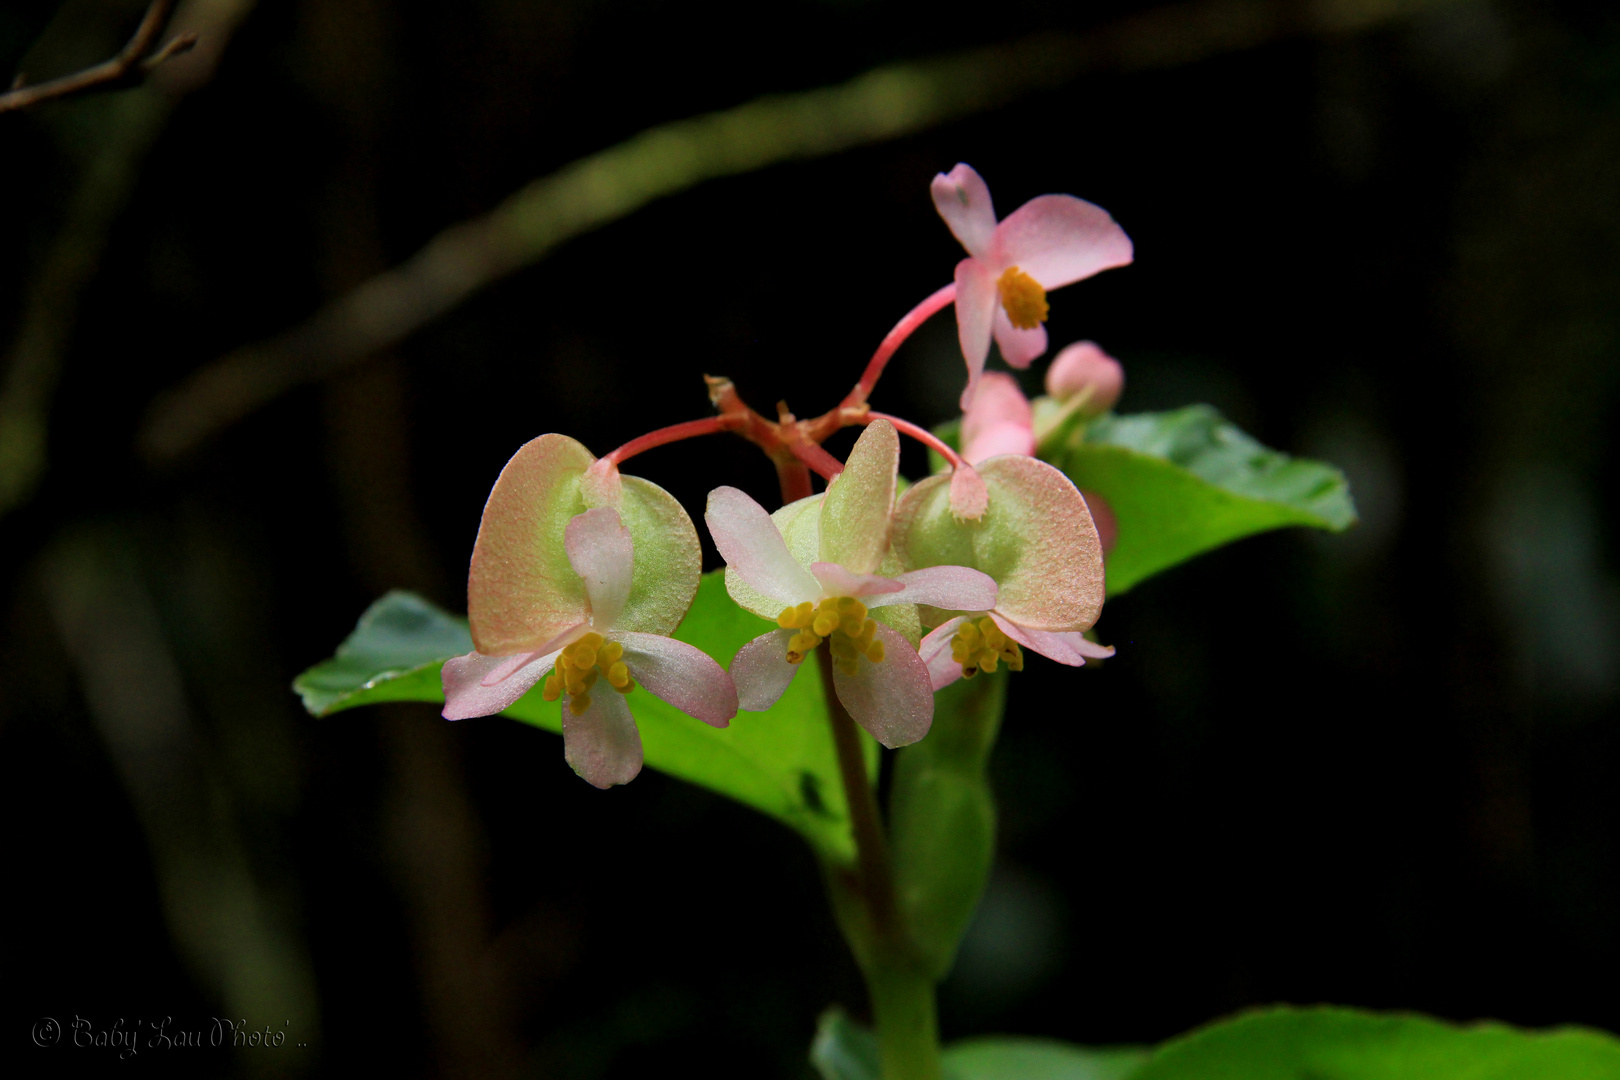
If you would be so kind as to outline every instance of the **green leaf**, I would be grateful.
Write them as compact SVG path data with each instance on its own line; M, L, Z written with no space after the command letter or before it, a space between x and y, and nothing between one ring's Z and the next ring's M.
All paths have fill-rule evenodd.
M1162 1045L1131 1080L1613 1080L1620 1075L1620 1041L1606 1034L1574 1028L1530 1032L1495 1023L1460 1026L1412 1015L1378 1015L1344 1008L1324 1007L1300 1009L1284 1007L1247 1014L1217 1023Z
M1285 526L1304 525L1341 532L1357 520L1345 477L1338 469L1323 463L1290 457L1262 446L1205 405L1168 412L1099 417L1042 455L1064 470L1080 489L1103 496L1119 523L1118 541L1106 560L1108 594L1120 594L1144 579L1234 539Z
M692 718L639 688L628 699L642 736L646 765L728 796L772 816L799 832L821 855L843 865L853 862L855 849L833 747L820 680L812 672L798 676L778 704L766 713L739 713L728 728L717 729ZM411 594L394 591L373 604L333 658L307 670L293 684L310 712L321 717L364 704L400 700L442 702L439 669L445 659L472 651L466 623ZM738 608L726 594L721 573L705 574L692 607L674 636L701 649L725 666L743 644L771 628L771 624ZM560 732L560 706L542 701L538 687L505 711L507 715L553 732ZM878 746L862 733L870 776L877 776Z
M1135 1080L1139 1068L1149 1059L1150 1051L1132 1047L1091 1049L1043 1039L988 1037L965 1040L954 1044L944 1054L945 1069L958 1080L1129 1080Z
M1135 1080L1134 1073L1149 1057L1149 1050L1136 1048L1089 1049L1043 1039L1004 1037L980 1037L957 1042L944 1050L942 1062L946 1080ZM822 1013L811 1049L810 1059L823 1080L881 1080L879 1044L874 1032L850 1019L841 1009L834 1008Z
M824 1080L881 1080L880 1050L877 1038L870 1030L852 1020L840 1008L827 1009L819 1018L816 1034L811 1046L810 1061Z

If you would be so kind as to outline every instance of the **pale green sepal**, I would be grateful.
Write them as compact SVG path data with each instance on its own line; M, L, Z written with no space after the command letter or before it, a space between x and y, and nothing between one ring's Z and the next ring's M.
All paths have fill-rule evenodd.
M513 455L497 478L485 506L471 560L468 583L468 601L473 640L485 655L509 655L535 649L588 617L588 602L583 583L566 558L565 538L567 523L586 508L579 491L581 475L596 460L582 444L566 436L551 432L528 442Z
M911 487L902 498L895 514L894 545L908 569L956 564L977 569L996 579L999 589L996 611L1031 629L1059 631L1084 630L1095 622L1103 601L1103 564L1099 537L1084 500L1067 477L1044 461L1020 455L1002 455L981 463L978 470L990 498L983 518L960 520L950 510L950 476L932 476Z
M890 518L893 511L899 455L899 438L894 426L885 420L874 421L865 428L849 455L842 473L828 485L821 517L821 549L817 560L838 564L853 572L867 574L876 572L888 547Z
M640 477L623 476L619 510L621 521L631 534L634 556L632 584L627 603L613 629L669 635L685 615L697 591L701 574L701 548L693 523L678 501L662 488Z

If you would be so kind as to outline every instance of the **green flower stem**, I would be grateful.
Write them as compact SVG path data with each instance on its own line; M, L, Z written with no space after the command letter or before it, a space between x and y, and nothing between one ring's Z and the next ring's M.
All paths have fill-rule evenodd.
M1007 677L1005 669L953 684L936 694L934 723L928 737L898 752L889 799L893 875L899 912L916 955L935 979L943 979L953 964L957 947L979 903L995 857L996 810L986 770L1004 711Z
M857 849L857 864L853 872L829 867L827 884L836 915L866 980L879 1042L884 1080L940 1080L942 1072L935 999L935 983L911 942L896 902L893 868L877 802L864 764L858 729L835 693L829 649L817 648L815 654L826 691L830 722Z

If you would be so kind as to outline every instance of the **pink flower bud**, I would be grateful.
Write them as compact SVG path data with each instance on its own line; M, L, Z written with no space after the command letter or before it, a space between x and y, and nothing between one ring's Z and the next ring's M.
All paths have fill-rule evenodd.
M1085 341L1068 346L1058 354L1045 376L1048 394L1061 401L1071 399L1083 393L1088 395L1080 411L1086 415L1098 415L1111 409L1123 392L1124 377L1121 365L1093 342Z

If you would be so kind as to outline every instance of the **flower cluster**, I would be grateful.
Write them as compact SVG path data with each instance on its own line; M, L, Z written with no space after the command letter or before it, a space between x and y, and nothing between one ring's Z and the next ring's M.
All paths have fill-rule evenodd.
M1086 500L1062 472L1036 457L1036 414L1011 375L983 372L992 337L1009 365L1022 368L1046 350L1047 291L1131 260L1131 241L1102 209L1067 195L1040 196L997 224L986 184L972 169L960 165L932 182L934 204L969 254L955 267L955 282L920 305L885 341L850 397L820 419L769 421L743 404L725 380L710 380L719 416L660 429L599 459L566 435L546 434L522 447L499 476L486 505L471 563L467 598L474 651L444 664L445 717L459 719L501 712L535 687L561 710L566 761L599 788L627 782L640 770L643 752L627 696L639 687L703 722L725 728L740 710L771 709L808 660L820 668L849 716L887 747L905 746L927 735L935 691L960 678L1023 664L1026 649L1072 666L1113 653L1083 636L1099 615L1103 597L1103 545ZM728 670L673 635L697 591L702 562L696 529L684 509L658 485L619 472L620 461L675 439L728 430L756 442L777 464L786 504L772 513L736 487L719 486L709 494L704 521L724 561L726 590L740 607L764 619L761 633L737 652ZM960 454L915 424L871 411L865 400L889 356L916 324L954 299L966 368ZM1089 342L1061 352L1048 377L1048 391L1066 413L1106 411L1122 387L1117 364ZM919 438L943 454L952 468L898 492L900 434ZM865 425L844 463L822 450L819 443L843 426ZM811 471L827 479L824 491L811 493Z

